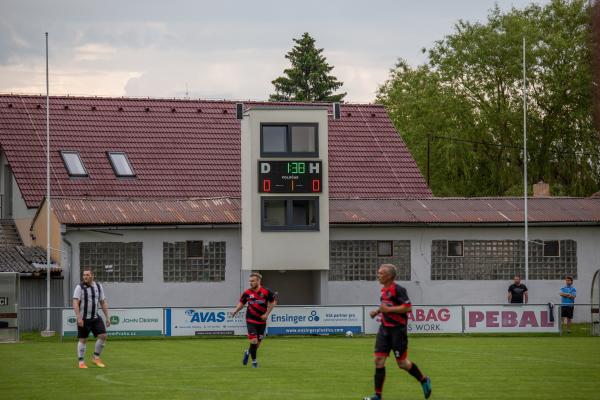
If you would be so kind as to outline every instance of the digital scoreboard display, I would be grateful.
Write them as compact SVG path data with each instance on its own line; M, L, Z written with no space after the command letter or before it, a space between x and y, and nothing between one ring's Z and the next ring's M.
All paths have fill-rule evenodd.
M258 175L259 179L258 186L259 193L321 193L323 184L322 179L322 161L295 161L259 161L258 166Z

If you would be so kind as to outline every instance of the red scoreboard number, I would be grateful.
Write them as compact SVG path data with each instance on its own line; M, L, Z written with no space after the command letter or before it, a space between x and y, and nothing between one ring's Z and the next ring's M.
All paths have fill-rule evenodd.
M258 170L258 174L259 178L258 187L260 193L322 193L322 161L259 161Z

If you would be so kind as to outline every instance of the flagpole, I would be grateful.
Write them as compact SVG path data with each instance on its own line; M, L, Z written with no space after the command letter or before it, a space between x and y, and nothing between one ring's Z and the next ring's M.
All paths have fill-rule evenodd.
M524 35L523 37L523 131L524 137L523 142L524 176L524 207L525 251L525 281L528 282L529 272L529 257L528 246L529 242L528 235L528 189L527 166L528 161L527 146L527 92L526 69L526 43Z
M50 229L50 211L51 207L50 190L50 138L49 115L49 79L48 56L48 32L45 33L46 57L46 87L47 91L46 96L46 187L46 225L47 242L46 265L47 291L46 330L42 332L42 336L53 336L54 334L50 327L51 319L51 288L51 252Z

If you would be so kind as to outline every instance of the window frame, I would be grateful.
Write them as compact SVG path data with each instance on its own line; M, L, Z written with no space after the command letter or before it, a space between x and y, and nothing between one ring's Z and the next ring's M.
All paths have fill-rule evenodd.
M446 256L448 257L452 257L456 258L460 257L464 257L464 240L446 240L447 244L446 249ZM450 244L451 242L456 243L460 243L461 245L461 254L459 255L450 255L449 248L450 250Z
M561 240L543 240L543 257L546 258L558 258L561 256L560 245ZM558 252L557 255L546 255L546 243L548 242L556 242L557 244L557 248Z
M116 174L114 175L118 177L131 178L136 177L136 174L132 167L131 163L128 156L126 152L120 151L109 151L106 153L114 173ZM116 165L113 159L112 155L123 155L128 166L131 172L131 174L120 174L117 169Z
M281 158L290 157L319 157L319 123L260 123L260 156L263 157ZM292 151L292 127L314 127L315 137L315 152L296 152ZM275 127L286 127L286 141L285 146L286 148L284 152L267 152L263 151L264 145L263 127Z
M394 241L392 240L379 240L376 242L377 248L377 257L393 257L394 255L394 249L393 245ZM381 254L380 251L379 244L382 243L389 243L390 247L390 254Z
M278 231L320 231L320 226L319 197L315 196L261 196L261 232ZM293 213L293 200L306 200L314 202L314 209L316 222L314 226L306 225L295 225L291 224ZM285 225L279 226L275 226L265 225L265 210L266 202L270 200L285 200Z
M204 244L202 240L186 240L186 249L185 258L188 259L200 259L204 258ZM190 251L189 251L191 243L199 243L200 251L200 255L190 255Z
M63 163L67 172L70 177L89 177L89 174L85 165L83 162L80 152L75 150L61 150L60 152ZM67 162L65 158L65 154L69 154L69 155L73 154L76 155L82 168L84 172L85 173L81 174L72 173Z

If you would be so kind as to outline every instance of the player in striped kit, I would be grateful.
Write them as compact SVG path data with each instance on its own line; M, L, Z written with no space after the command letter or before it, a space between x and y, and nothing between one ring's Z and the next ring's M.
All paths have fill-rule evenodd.
M266 322L270 313L277 303L275 293L268 289L261 286L262 277L257 271L250 274L249 282L250 288L245 290L241 296L238 304L232 313L232 317L236 315L245 305L247 305L246 320L250 344L249 349L244 352L242 364L247 365L250 355L252 359L252 368L258 368L257 355L257 351L264 336L266 326Z
M94 281L93 272L89 269L83 270L83 280L75 289L73 297L73 307L77 318L78 334L79 339L77 348L79 363L79 368L87 368L84 359L86 348L87 339L91 331L97 339L93 356L92 361L98 367L104 368L105 366L100 357L107 337L105 324L98 314L100 306L106 319L106 326L110 326L110 319L104 291L101 285Z

